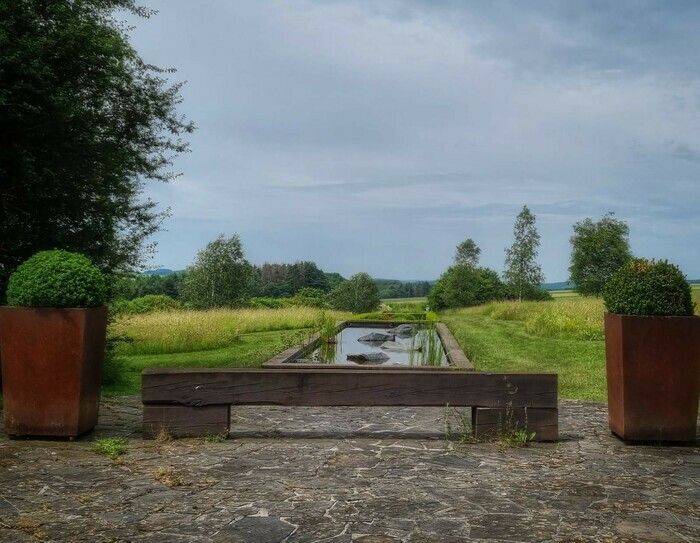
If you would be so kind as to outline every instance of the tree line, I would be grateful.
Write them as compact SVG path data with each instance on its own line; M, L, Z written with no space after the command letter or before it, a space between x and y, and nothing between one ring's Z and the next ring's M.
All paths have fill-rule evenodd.
M502 299L527 300L541 300L550 299L551 295L541 287L544 277L537 259L540 245L540 235L536 226L536 216L524 205L516 219L513 233L514 241L505 251L505 264L502 278L496 271L478 266L481 250L475 241L470 238L463 241L456 247L454 263L438 280L429 295L429 302L434 309L471 306ZM587 218L573 224L573 234L570 239L571 249L569 272L575 290L581 295L592 296L601 295L606 283L614 273L633 258L629 243L629 226L609 212L598 220Z
M375 281L367 274L356 274L347 279L336 273L323 272L314 262L306 261L279 264L267 263L257 266L250 263L246 258L242 242L238 234L228 237L221 235L198 252L194 263L184 271L164 275L154 274L122 274L115 280L111 297L115 300L139 300L133 307L136 311L150 304L158 308L167 303L166 296L196 309L249 306L260 307L281 307L287 305L304 305L333 308L357 312L366 312L377 308L380 302L380 291ZM116 307L127 308L125 304L117 302Z

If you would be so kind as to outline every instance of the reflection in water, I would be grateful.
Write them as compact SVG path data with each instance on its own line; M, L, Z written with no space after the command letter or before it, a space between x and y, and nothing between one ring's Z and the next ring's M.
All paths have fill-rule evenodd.
M395 338L391 341L359 341L359 338L374 332L390 334L392 329L389 325L385 328L367 327L346 327L337 334L335 343L322 342L320 346L304 358L317 363L340 364L355 364L347 360L347 354L376 353L384 353L390 358L381 365L436 366L447 366L447 358L443 347L435 328L435 323L424 323L417 325L413 333L400 335L391 334Z

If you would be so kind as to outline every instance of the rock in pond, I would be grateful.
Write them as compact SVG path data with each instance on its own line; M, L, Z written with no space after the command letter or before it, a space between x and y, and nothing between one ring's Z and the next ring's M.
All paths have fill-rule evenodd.
M376 343L389 341L393 341L395 338L395 336L389 334L377 332L374 332L367 334L357 339L361 342Z
M410 352L412 351L419 352L423 349L419 346L414 348L412 346L403 344L395 341L386 341L379 347L384 350L396 352Z
M387 354L380 352L372 352L368 353L347 354L347 360L358 363L381 363L386 362L390 358Z
M413 324L401 324L392 329L386 331L390 334L396 335L402 337L406 337L414 335L417 331L417 326Z

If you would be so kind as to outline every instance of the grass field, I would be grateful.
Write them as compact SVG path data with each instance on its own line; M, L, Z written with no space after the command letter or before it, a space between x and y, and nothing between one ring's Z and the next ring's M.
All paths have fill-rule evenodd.
M112 376L103 390L108 395L117 395L136 394L140 391L142 369L152 367L259 367L262 363L289 346L297 344L311 329L293 331L285 330L249 333L239 335L225 347L199 351L138 355L117 355L109 368Z

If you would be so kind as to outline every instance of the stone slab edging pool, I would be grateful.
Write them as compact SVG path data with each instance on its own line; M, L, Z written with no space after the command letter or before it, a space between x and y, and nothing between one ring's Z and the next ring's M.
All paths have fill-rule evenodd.
M436 322L436 331L448 361L448 367L432 366L428 367L417 365L359 365L352 363L336 363L331 365L335 369L341 368L350 369L378 369L403 371L408 370L422 370L441 371L457 369L466 370L474 370L474 366L467 357L449 328L443 322ZM286 368L304 358L306 354L317 348L321 343L320 334L316 333L299 344L285 350L263 363L263 368ZM404 324L425 324L425 321L410 321L404 320L400 321L368 320L348 320L340 323L337 329L337 333L348 327L379 328L395 327ZM329 367L329 364L320 362L303 362L303 367L320 369Z

